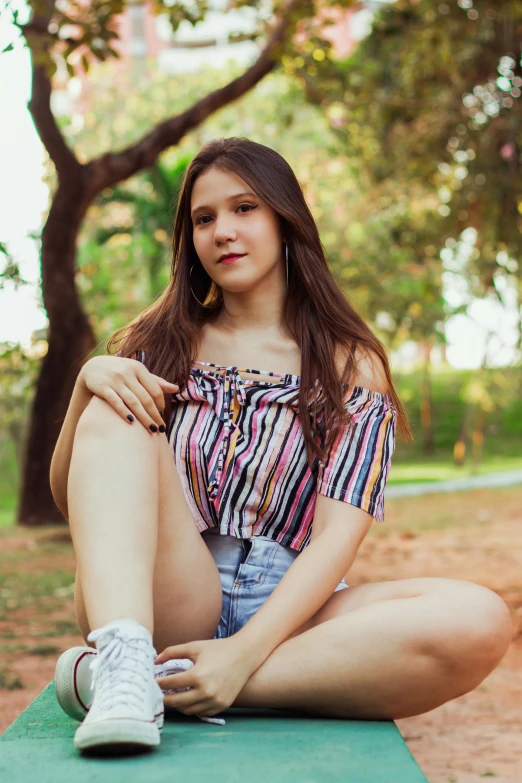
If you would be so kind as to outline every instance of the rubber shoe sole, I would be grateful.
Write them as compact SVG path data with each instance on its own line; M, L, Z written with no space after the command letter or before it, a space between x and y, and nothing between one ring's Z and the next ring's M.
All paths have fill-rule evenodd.
M155 723L150 723L136 719L122 718L105 718L86 725L82 724L76 731L74 739L74 745L78 750L115 745L128 745L146 747L154 747L160 745L160 733Z
M77 646L66 650L58 659L55 671L55 683L57 700L64 712L74 719L81 722L85 719L89 709L82 698L78 688L77 677L78 668L83 659L97 653L91 648ZM164 723L164 712L155 716L155 724L158 730L162 730Z
M56 665L55 674L55 679L56 693L58 701L63 710L71 717L79 721L83 721L88 712L88 707L82 699L77 684L77 670L85 656L90 656L97 653L95 650L89 652L83 647L73 647L64 652L59 658Z

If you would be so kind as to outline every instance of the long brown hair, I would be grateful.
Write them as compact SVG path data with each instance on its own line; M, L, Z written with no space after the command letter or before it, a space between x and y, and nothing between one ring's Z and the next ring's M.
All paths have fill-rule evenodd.
M397 428L406 440L413 440L406 415L393 384L386 349L351 305L332 277L316 225L293 170L282 156L269 147L242 137L231 137L208 141L187 167L180 189L173 231L171 279L163 293L134 320L114 333L107 343L107 352L117 343L119 356L130 357L137 349L146 351L146 366L151 372L185 388L198 354L201 326L217 318L223 304L222 292L205 270L195 252L191 214L191 195L196 179L211 168L232 172L242 178L278 215L281 233L288 243L288 284L283 314L284 322L301 350L301 372L298 396L299 412L309 466L316 454L322 461L333 442L338 427L351 422L351 417L345 407L346 398L343 384L351 388L356 369L356 351L380 360L389 385L387 391L397 412ZM171 395L166 394L165 421L169 422L173 409ZM338 365L340 351L345 365L340 378Z

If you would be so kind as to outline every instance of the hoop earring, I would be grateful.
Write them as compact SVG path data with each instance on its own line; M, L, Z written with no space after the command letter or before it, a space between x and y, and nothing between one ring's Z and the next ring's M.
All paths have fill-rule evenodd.
M193 264L190 269L189 278L189 283L192 294L198 303L203 307L207 308L209 306L205 305L198 300L193 291L192 287L190 283L190 280L193 268L194 268L194 264Z
M286 261L286 273L287 287L288 285L288 243L285 243Z

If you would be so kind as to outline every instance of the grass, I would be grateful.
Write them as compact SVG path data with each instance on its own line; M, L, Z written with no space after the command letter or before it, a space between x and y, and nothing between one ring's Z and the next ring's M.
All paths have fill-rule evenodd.
M420 371L411 372L406 375L394 374L397 391L406 411L415 439L413 444L404 444L399 437L394 458L396 462L424 462L436 458L453 463L453 448L466 412L470 428L474 418L475 408L465 403L466 387L477 375L471 370L457 371L451 368L439 368L432 373L431 382L433 444L434 448L433 456L429 459L423 452L423 432L421 424L420 407L422 376ZM497 404L497 409L486 415L485 425L484 462L495 457L516 457L520 455L522 436L522 368L502 368L501 374L510 393L508 398ZM492 379L499 375L499 370L490 370L485 374ZM468 454L470 450L470 434L468 434Z
M40 571L21 571L11 570L0 574L0 620L7 620L11 612L27 608L37 608L38 613L44 614L54 611L64 604L64 599L73 597L75 573L62 570ZM26 562L28 557L26 553Z
M0 528L2 528L13 524L15 519L16 513L17 500L16 496L12 490L6 491L5 489L4 494L0 494Z
M9 690L23 689L25 687L21 680L18 676L14 676L8 672L0 671L0 688L3 688Z
M60 648L53 644L42 644L26 650L28 654L45 657L50 656L57 656L60 652Z
M410 463L394 462L393 458L388 480L388 484L394 485L421 482L436 482L461 478L468 478L479 475L487 475L507 471L522 470L522 457L492 456L474 468L470 465L456 466L451 462L439 460L428 461L420 463L416 462Z

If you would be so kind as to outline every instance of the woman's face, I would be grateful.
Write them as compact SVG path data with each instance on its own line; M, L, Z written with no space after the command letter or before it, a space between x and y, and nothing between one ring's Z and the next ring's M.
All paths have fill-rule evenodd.
M281 237L277 215L274 210L252 191L245 181L236 174L214 168L199 176L192 187L191 210L194 246L202 265L216 284L226 291L239 293L252 290L260 282L272 277L276 281L283 281L286 274L283 257L283 241ZM228 265L218 261L221 256L230 253L245 254Z

